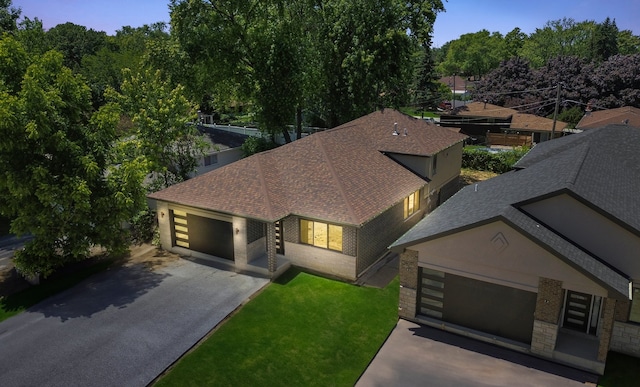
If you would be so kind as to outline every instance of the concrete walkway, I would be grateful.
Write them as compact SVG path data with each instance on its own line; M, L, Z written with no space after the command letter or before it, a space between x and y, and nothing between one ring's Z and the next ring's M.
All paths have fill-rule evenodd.
M410 322L401 319L385 343L357 383L357 387L386 386L453 386L457 387L470 386L555 386L553 387L596 385L598 379L595 375L481 342Z
M268 280L215 269L181 259L151 271L141 265L111 269L91 277L73 288L59 294L0 324L0 373L2 386L145 386L202 338L231 312L266 284Z

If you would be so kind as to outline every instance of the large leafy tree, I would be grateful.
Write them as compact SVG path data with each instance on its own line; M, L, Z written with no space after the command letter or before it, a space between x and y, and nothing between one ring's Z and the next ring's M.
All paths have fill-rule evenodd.
M69 22L55 26L47 31L47 38L51 47L61 52L64 56L64 65L75 71L80 70L83 57L87 55L93 55L106 45L107 41L107 36L105 32L88 29L86 27Z
M140 170L129 164L111 168L111 144L115 139L114 130L118 115L112 108L91 116L90 92L83 80L63 64L63 56L55 51L50 51L41 56L29 57L19 43L6 35L0 42L0 74L5 75L0 87L0 153L0 212L11 220L11 231L16 234L30 234L34 237L15 257L16 268L28 275L40 274L47 277L58 266L86 258L91 246L99 245L111 251L124 249L125 232L120 225L144 204L144 197L138 187L143 176Z
M254 103L263 126L275 133L293 121L296 109L299 115L301 105L323 118L328 126L334 126L374 109L380 105L397 105L406 100L416 64L415 52L431 35L436 13L443 10L442 2L438 0L407 2L395 0L358 1L335 0L317 3L299 0L235 1L171 0L172 31L192 64L206 68L207 78L201 89L220 101L238 99Z
M504 39L501 34L497 32L491 33L486 30L482 30L476 33L463 34L459 39L452 42L449 46L446 58L440 65L440 71L444 74L448 75L459 74L469 76L473 76L479 79L491 70L497 67L500 61L507 59L507 51ZM517 39L517 32L516 36L510 35L510 38Z
M0 34L7 32L15 32L17 29L17 20L20 16L22 9L12 6L12 0L0 0Z
M120 141L118 146L125 158L134 159L141 157L147 162L147 173L151 173L152 179L148 189L154 191L190 178L207 146L197 129L188 123L195 117L195 108L184 95L184 88L179 85L174 88L161 77L160 71L147 70L136 75L126 68L124 74L125 79L121 87L121 93L109 88L107 97L121 108L123 113L131 118L133 125L132 132Z

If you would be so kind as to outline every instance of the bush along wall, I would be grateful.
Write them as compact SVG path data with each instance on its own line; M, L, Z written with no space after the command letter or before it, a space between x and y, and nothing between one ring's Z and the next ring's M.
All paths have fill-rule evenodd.
M512 150L493 153L489 152L487 148L469 147L465 147L463 151L462 163L462 167L470 169L494 172L500 174L511 170L514 164L530 150L526 147L519 147Z

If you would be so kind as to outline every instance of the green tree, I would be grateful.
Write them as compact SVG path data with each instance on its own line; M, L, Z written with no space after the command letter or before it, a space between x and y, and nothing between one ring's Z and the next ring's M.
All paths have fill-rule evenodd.
M90 116L89 90L81 78L64 66L62 54L54 51L32 58L28 67L24 68L22 48L12 38L5 36L0 43L0 74L6 74L6 66L16 64L25 71L14 82L20 86L0 87L0 133L4 139L0 144L0 212L11 220L11 231L16 234L31 234L34 238L22 250L17 252L14 261L18 270L28 275L40 274L46 277L59 266L87 258L90 246L99 245L110 251L120 251L124 249L125 232L120 225L144 204L144 197L127 189L136 186L135 177L141 179L143 175L129 163L117 169L129 169L127 175L111 169L111 147L117 115L108 109ZM17 48L18 52L7 52L6 47Z
M42 21L37 18L32 20L26 17L18 24L18 30L16 34L17 38L28 52L32 55L41 55L52 48L51 47L47 38L46 33L43 28Z
M624 30L619 32L617 42L618 40L618 48L619 54L624 55L629 55L636 54L640 53L640 36L633 35L632 31L628 30Z
M5 32L9 32L11 33L17 31L17 20L20 16L21 12L21 9L12 6L12 0L0 0L0 35Z
M106 45L107 36L105 32L100 32L69 22L55 26L48 30L46 34L51 47L61 52L64 56L64 64L76 72L80 70L83 57L87 55L94 55L98 50Z
M147 162L147 172L152 174L153 178L148 190L154 191L188 179L195 170L200 159L207 147L198 130L187 122L195 118L195 108L184 95L184 88L179 85L172 89L168 82L162 79L160 71L147 70L135 75L129 70L125 68L125 79L121 87L121 94L112 89L107 90L107 97L122 108L122 112L130 117L133 123L133 133L118 143L124 158L134 159L142 156Z
M456 74L460 75L473 76L479 79L493 69L497 68L501 61L507 59L507 52L504 39L501 34L497 32L491 33L486 30L482 30L476 33L463 34L459 39L450 43L445 61L440 64L439 68L441 73L448 75L452 75Z
M590 58L598 62L601 62L618 53L618 39L619 31L614 20L612 21L607 17L602 24L597 24L593 32L591 44L591 51Z
M520 51L520 56L529 60L533 68L538 68L544 65L551 59L560 56L577 56L583 58L588 58L591 53L592 36L597 24L592 21L586 21L578 23L573 19L569 18L565 18L558 20L548 21L543 28L535 30L524 43Z

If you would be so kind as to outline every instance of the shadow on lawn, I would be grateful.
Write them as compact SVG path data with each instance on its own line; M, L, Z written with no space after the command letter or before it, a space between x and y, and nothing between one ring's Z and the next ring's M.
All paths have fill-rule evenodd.
M125 308L137 299L160 284L168 275L149 270L142 264L137 264L130 266L112 267L100 273L94 275L73 287L49 298L31 307L29 311L41 313L48 317L58 317L65 321L69 319L81 317L89 317L110 307L115 307L121 309Z
M583 383L592 383L597 386L598 379L598 375L559 364L490 344L475 340L438 329L426 326L410 329L415 335L458 347L467 350L500 359L534 369Z

